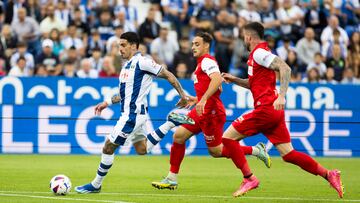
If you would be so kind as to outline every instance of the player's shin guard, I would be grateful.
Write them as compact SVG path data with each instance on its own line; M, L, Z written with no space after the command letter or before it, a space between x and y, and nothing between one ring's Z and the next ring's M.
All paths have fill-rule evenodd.
M170 172L177 174L179 172L180 166L185 154L185 144L179 144L175 142L174 142L171 148L170 157L170 163L171 167L170 168Z
M252 155L252 151L253 151L251 146L241 146L242 149L245 155ZM229 152L229 150L224 146L223 145L222 151L221 153L222 157L231 158Z
M321 166L321 165L308 155L304 153L299 152L295 150L293 150L281 158L283 158L284 161L294 164L300 167L304 170L312 174L321 176L326 177L327 171L326 169Z
M176 126L172 123L173 122L167 121L159 127L159 128L147 135L147 153L151 152L151 151L155 145L159 143L169 131L171 129Z
M236 166L238 168L241 170L245 178L246 177L251 176L251 174L252 174L247 162L245 155L238 141L226 138L223 137L222 140L223 144L227 149L229 151L229 155Z
M95 188L99 188L101 185L103 181L103 180L107 174L113 163L114 158L114 154L110 155L106 154L103 153L101 157L101 162L98 168L97 173L95 178L91 183Z

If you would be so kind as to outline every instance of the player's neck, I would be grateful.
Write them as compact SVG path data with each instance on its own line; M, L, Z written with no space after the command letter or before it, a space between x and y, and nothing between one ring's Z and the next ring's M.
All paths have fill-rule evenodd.
M250 45L250 52L252 52L258 44L264 42L261 40L257 40L253 41Z
M129 56L128 60L129 60L140 51L136 50L134 51L132 51Z

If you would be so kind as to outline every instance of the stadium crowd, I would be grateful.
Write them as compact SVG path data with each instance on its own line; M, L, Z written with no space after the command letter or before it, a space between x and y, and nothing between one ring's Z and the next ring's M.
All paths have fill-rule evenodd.
M244 44L241 28L248 22L257 21L265 25L265 38L274 53L287 62L292 69L292 82L344 84L360 84L360 9L359 0L217 0L132 0L53 0L2 0L0 4L0 75L25 76L60 76L85 78L118 77L123 61L119 54L117 41L123 32L133 31L138 33L141 40L140 49L143 55L153 58L157 63L164 64L179 78L190 78L196 66L196 60L191 53L191 40L197 31L206 31L211 33L215 39L211 52L216 58L222 72L229 72L241 77L247 77L247 58L249 54ZM139 18L139 14L144 14L145 20Z

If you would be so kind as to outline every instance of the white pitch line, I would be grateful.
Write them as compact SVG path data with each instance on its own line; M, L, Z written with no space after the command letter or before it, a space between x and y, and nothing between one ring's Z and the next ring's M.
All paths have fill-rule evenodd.
M115 203L129 203L127 202L121 201L103 200L96 200L88 199L70 198L54 197L40 196L32 195L16 194L17 193L8 194L0 193L0 196L20 197L34 198L41 199L46 199L59 200L74 201L91 202L98 202Z
M171 194L143 193L126 193L106 192L101 192L100 195L113 195L134 196L146 196L150 197L154 196L161 197L180 197L201 198L208 198L229 199L235 199L231 196L209 195L198 195L176 194ZM295 201L313 201L334 202L360 202L360 199L331 199L311 198L289 197L271 197L241 196L243 197L238 197L239 201L241 199L248 199L267 200L271 200L288 201L290 200ZM0 196L2 192L3 193L15 193L21 194L19 193L28 194L39 194L50 193L48 192L24 191L0 191ZM108 202L114 202L121 203L117 201L103 200L101 201ZM97 200L87 200L90 201L99 201ZM44 196L39 196L42 197Z

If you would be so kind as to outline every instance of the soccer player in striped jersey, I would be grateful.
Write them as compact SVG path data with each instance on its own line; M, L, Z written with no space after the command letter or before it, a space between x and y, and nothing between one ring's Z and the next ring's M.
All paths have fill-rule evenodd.
M99 104L95 108L95 114L99 115L103 109L107 108L110 104L121 103L121 116L112 131L108 136L102 151L101 161L95 178L92 182L84 185L75 187L75 190L79 193L96 193L100 192L102 183L104 178L113 164L115 150L124 144L129 136L138 154L145 154L150 151L152 147L158 143L170 129L178 125L185 124L192 124L195 122L187 117L176 114L170 114L167 121L156 130L146 136L143 129L147 118L147 96L149 93L153 77L155 76L166 79L176 90L179 94L181 98L177 104L180 107L186 107L188 103L188 97L185 93L176 77L166 69L152 60L142 56L138 50L139 44L139 39L136 33L132 32L126 32L121 35L120 40L120 52L122 57L128 61L123 65L119 78L119 85L120 93L110 99Z

